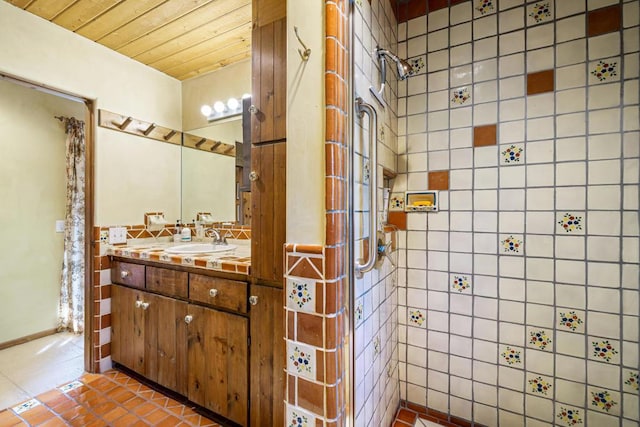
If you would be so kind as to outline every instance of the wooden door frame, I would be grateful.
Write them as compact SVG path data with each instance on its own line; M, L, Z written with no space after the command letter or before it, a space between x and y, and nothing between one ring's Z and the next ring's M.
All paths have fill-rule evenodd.
M85 240L85 259L84 326L84 370L88 372L96 372L97 368L94 358L95 349L93 345L94 331L94 310L95 306L94 277L95 244L93 231L94 225L94 164L96 124L95 117L95 107L96 101L77 94L56 88L42 83L36 82L2 72L0 72L0 80L4 80L52 95L68 99L72 101L83 103L86 107L85 118Z

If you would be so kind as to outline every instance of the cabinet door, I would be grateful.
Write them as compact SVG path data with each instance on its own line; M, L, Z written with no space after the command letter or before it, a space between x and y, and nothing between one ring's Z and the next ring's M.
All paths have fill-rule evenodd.
M248 384L248 318L189 304L188 312L192 319L188 326L188 398L194 402L207 408L243 426L247 426Z
M144 343L145 337L145 314L140 304L144 297L143 292L125 287L114 285L112 287L112 329L111 333L112 359L130 369L141 374L145 375L145 347Z
M286 138L286 17L275 20L276 16L264 18L265 24L255 23L252 33L252 101L256 109L251 118L251 139L253 144L282 140Z
M283 292L281 288L256 285L250 285L250 295L257 298L257 303L251 306L250 316L251 326L250 334L251 338L251 352L250 367L251 371L250 426L284 426L284 385L285 353L284 330Z
M156 383L182 394L187 394L187 359L186 355L187 327L185 320L188 305L186 302L152 294L146 294L143 301L148 304L145 314L145 376Z
M253 181L251 198L252 208L252 217L251 221L252 229L252 256L251 275L265 281L281 284L283 277L283 248L286 236L286 146L284 142L279 143L258 145L252 147L252 170L256 172L258 176L257 180Z

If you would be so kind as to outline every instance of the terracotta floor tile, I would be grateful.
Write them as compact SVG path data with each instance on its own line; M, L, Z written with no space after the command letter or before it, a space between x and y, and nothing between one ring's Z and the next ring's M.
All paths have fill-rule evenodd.
M3 410L5 411L0 412L0 425L3 426L9 426L20 425L24 423L12 412L13 411L8 410Z
M75 406L59 414L61 418L67 421L69 421L78 416L83 415L86 413L86 409L84 407L80 406Z
M97 380L104 378L104 374L94 374L86 373L88 374L84 374L81 378L81 381L86 384L89 384ZM115 373L118 371L109 371Z
M36 397L39 401L44 403L47 404L51 402L57 401L58 399L62 398L66 399L66 397L63 393L56 389L49 391L41 394Z
M137 415L141 417L145 417L153 411L157 409L157 407L151 403L147 402L133 409L133 412Z
M127 414L113 421L112 425L115 427L129 427L141 420L133 414L129 413L127 413Z
M114 396L113 399L119 403L122 404L136 397L136 395L132 392L128 390L126 390Z
M166 418L170 415L169 413L161 409L159 409L145 416L145 420L153 425L155 425Z
M84 415L77 416L77 417L70 421L69 425L70 425L74 427L84 427L88 425L90 423L95 421L99 421L100 420L93 415L91 414L86 414Z
M39 427L64 427L68 425L68 424L61 419L56 417L38 426Z
M131 411L142 404L146 402L146 400L136 395L132 398L123 403L123 406L130 411Z
M105 421L110 422L111 422L119 418L128 413L128 411L124 408L120 406L119 406L109 412L102 417Z
M174 427L182 421L177 417L173 416L169 416L157 424L155 425L158 427Z
M60 414L67 411L72 408L76 407L78 403L70 399L68 399L50 408L56 413Z
M33 425L37 425L43 423L47 421L55 416L46 406L41 405L28 410L21 414L22 418L27 422Z
M110 401L107 401L91 409L99 416L105 415L106 414L116 408L117 405L114 402Z

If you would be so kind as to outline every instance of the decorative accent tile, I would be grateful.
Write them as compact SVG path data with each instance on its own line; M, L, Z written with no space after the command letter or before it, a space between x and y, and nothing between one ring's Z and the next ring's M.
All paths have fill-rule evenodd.
M392 211L404 211L405 199L405 197L404 193L392 193L389 202L389 210Z
M609 412L613 407L619 403L616 402L608 391L599 391L597 392L591 392L592 397L591 400L591 405L597 407L605 412Z
M501 244L504 252L509 253L522 253L523 245L523 240L516 238L512 235L510 235L502 240L501 239Z
M545 396L549 395L552 387L551 383L547 381L540 376L538 376L528 380L528 385L529 383L531 393L544 395Z
M415 75L420 74L425 71L425 59L424 54L423 56L417 57L409 60L409 62L412 67L412 71L411 75Z
M577 231L582 229L582 224L583 220L582 217L571 213L566 213L559 219L558 223L564 231L568 233Z
M61 392L66 393L70 391L78 388L84 385L83 384L83 383L79 381L74 381L70 383L59 387L58 388Z
M409 322L415 324L419 326L423 325L425 321L425 317L421 310L417 309L410 309L409 312Z
M511 346L506 346L500 355L503 361L512 366L515 365L522 365L522 360L521 351L515 348L509 347Z
M608 340L604 340L600 341L592 341L593 356L597 358L605 361L609 363L612 359L618 352L612 345Z
M449 170L445 171L440 171L428 172L428 190L449 190L449 184L450 186L449 177Z
M368 184L370 179L371 172L370 171L370 163L369 159L365 159L364 161L363 170L363 182L364 184Z
M289 341L287 343L287 369L289 373L307 378L315 381L316 371L315 348L301 344L297 342Z
M475 9L482 15L485 15L495 10L493 0L477 0Z
M379 336L376 336L373 342L373 346L374 356L380 354L381 348L381 341Z
M12 411L16 414L20 414L42 404L36 399L31 399L19 405L12 407Z
M502 163L507 165L518 164L524 163L524 154L523 156L524 149L522 143L517 145L511 145L501 152L502 156Z
M596 78L601 82L607 80L611 80L611 78L617 76L617 61L606 61L600 60L593 67L591 73Z
M467 87L463 87L456 89L452 90L452 94L451 101L452 105L461 105L471 99L471 95Z
M355 320L357 326L364 318L364 309L362 300L358 300L356 304L355 311Z
M564 328L569 329L572 331L576 331L579 326L583 324L583 320L580 317L576 311L560 311L559 314L559 326L564 329Z
M580 414L580 410L571 408L566 408L561 406L559 413L557 414L557 418L564 422L567 426L571 426L584 423L583 422Z
M289 427L315 427L316 423L315 417L309 413L296 407L287 404L287 408L286 425Z
M529 345L539 348L540 350L544 350L552 344L552 340L544 330L536 330L528 332L530 336L529 341Z
M293 279L289 278L287 280L287 307L295 310L307 312L315 312L315 292L316 288L314 280Z
M587 31L588 37L592 37L612 32L619 31L622 25L621 18L622 14L620 4L589 11L587 15Z
M473 146L476 147L485 146L496 145L497 139L497 124L492 124L491 125L475 126L473 129Z
M625 377L625 381L624 382L625 386L624 388L630 390L628 391L633 391L638 392L639 390L639 383L640 381L638 372L628 371Z
M535 23L539 23L551 20L552 14L552 8L550 2L539 2L541 3L536 3L528 8L528 16L532 18Z
M453 278L452 285L452 289L456 290L461 293L466 290L471 288L471 283L469 280L468 276L462 275L454 275Z
M544 93L553 92L555 87L555 71L552 69L527 74L527 95L534 95Z

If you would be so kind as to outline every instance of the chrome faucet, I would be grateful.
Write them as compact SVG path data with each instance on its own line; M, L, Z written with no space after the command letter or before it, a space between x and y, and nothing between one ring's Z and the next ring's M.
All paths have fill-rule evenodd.
M228 233L223 236L221 236L220 232L213 228L210 228L205 230L205 235L208 236L213 237L213 242L211 242L215 245L226 245L228 244L227 239L226 239L229 234Z

